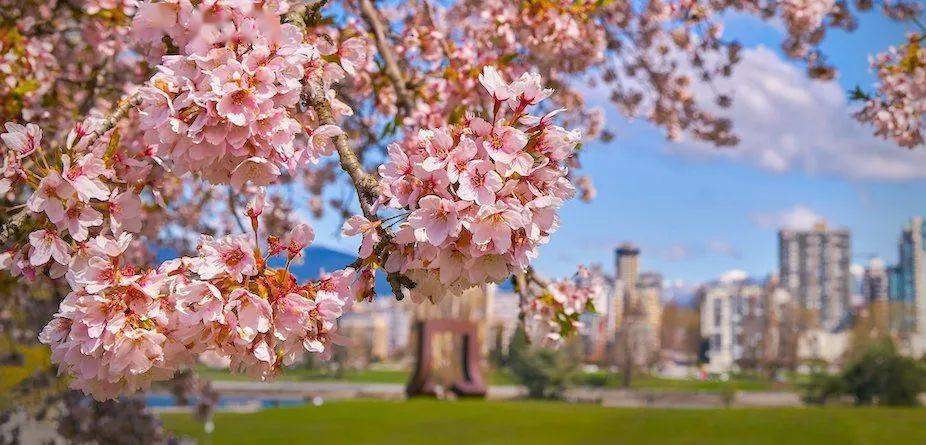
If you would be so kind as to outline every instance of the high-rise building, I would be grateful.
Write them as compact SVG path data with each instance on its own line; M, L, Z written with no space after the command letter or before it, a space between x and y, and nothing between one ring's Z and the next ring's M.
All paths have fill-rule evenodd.
M663 281L661 275L654 273L640 273L639 268L640 248L630 243L624 243L615 248L615 268L616 275L609 305L608 330L613 329L614 337L611 346L612 355L623 367L628 359L640 366L655 357L659 347L659 331L662 314L662 291Z
M622 282L627 289L635 289L636 287L639 275L639 261L640 249L632 243L624 243L616 248L615 255L617 279Z
M608 306L608 312L607 329L609 334L613 334L622 324L625 312L629 308L628 303L636 300L636 289L639 278L639 265L640 249L632 243L626 242L615 248L615 280Z
M659 332L662 320L662 304L663 278L661 274L654 272L645 272L640 275L637 287L637 295L641 306L646 316L647 322L655 332Z
M782 229L779 233L779 271L781 285L791 293L802 307L812 310L817 314L817 320L822 328L831 331L838 329L847 318L850 312L850 290L852 278L850 273L851 251L851 235L849 230L828 228L823 222L808 230Z
M720 280L703 286L698 293L700 308L700 325L701 335L707 342L706 356L708 360L707 371L713 373L719 373L731 371L737 367L737 362L744 356L744 352L755 352L759 346L757 340L759 332L752 332L747 325L748 320L756 319L764 313L761 306L763 293L762 286L745 277L734 280Z
M888 271L883 261L878 258L872 258L864 271L861 287L861 293L865 304L869 304L877 302L887 302L889 299L889 284Z
M903 230L899 243L899 261L893 272L891 286L892 296L895 301L906 303L911 310L909 314L910 322L915 332L913 345L915 354L926 352L926 224L922 217L914 217Z

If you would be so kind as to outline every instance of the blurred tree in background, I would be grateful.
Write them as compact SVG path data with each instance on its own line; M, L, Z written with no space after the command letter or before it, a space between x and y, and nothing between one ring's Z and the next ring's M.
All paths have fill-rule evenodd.
M915 406L919 405L918 396L926 387L926 366L923 362L901 355L891 340L885 340L871 342L847 363L841 374L829 375L821 371L813 375L810 381L805 387L805 402L822 404L840 395L851 395L857 405Z
M581 361L581 347L576 341L569 342L559 349L544 348L530 343L523 329L519 327L513 335L509 348L508 365L511 372L517 381L527 387L529 398L562 398L566 389L572 384L579 371L579 365Z

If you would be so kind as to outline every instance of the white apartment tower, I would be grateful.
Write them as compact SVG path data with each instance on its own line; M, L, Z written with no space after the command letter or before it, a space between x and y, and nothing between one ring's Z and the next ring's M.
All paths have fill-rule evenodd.
M830 331L838 330L850 313L850 292L852 277L850 273L851 255L851 234L849 230L828 228L823 222L808 230L782 229L779 233L779 265L780 283L797 301L802 307L815 311L820 328Z

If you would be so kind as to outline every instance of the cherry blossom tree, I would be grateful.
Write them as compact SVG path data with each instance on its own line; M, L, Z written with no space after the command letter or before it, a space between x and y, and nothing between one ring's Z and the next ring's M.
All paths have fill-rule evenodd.
M0 117L4 118L2 193L8 210L0 230L0 268L23 283L54 282L63 290L59 306L38 336L71 386L102 400L130 394L172 377L206 353L226 359L234 371L267 380L309 353L327 357L338 338L336 321L354 305L373 299L376 274L385 274L395 297L423 304L458 295L469 288L514 277L527 330L538 341L554 343L575 331L596 290L583 269L577 278L550 282L530 267L561 223L557 211L572 197L591 198L596 193L589 178L577 175L583 142L614 137L603 129L603 110L588 106L581 91L608 91L617 111L631 117L643 116L674 138L684 133L723 146L738 142L729 118L711 114L694 98L693 85L731 74L741 46L722 37L722 14L742 11L784 23L786 52L817 78L834 75L818 48L828 28L852 29L857 12L874 6L829 0L750 1L462 0L446 6L423 0L384 5L368 0L338 2L279 0L63 0L57 1L3 0L0 15ZM880 86L858 117L876 122L878 133L912 146L922 142L923 54L916 35L903 48L878 58ZM316 280L302 281L289 270L314 240L314 231L299 214L332 210L343 218L343 236L360 238L357 260ZM890 0L877 6L897 20L916 19L921 5L909 0ZM324 201L337 186L348 187L351 199ZM178 252L178 257L157 263L155 253L165 246ZM716 101L724 107L733 99L719 92Z

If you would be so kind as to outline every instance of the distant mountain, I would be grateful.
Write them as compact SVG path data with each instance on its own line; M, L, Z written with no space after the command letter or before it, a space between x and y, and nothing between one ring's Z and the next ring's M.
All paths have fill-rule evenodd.
M345 267L357 259L354 255L320 246L311 246L305 250L301 264L291 264L290 271L301 280L317 279L323 271L331 272ZM392 291L383 273L377 273L376 291L379 296L390 296ZM163 248L158 251L157 260L161 262L176 257L177 253L172 249ZM274 267L282 267L285 262L280 258L272 258L269 264Z
M324 247L318 246L310 246L304 253L302 264L295 264L291 265L290 270L296 277L302 280L313 279L318 278L323 271L329 272L344 268L355 260L357 256ZM391 288L386 279L385 274L381 272L377 274L376 287L376 291L379 296L390 296L392 293ZM280 267L283 265L283 261L271 261L272 266Z

